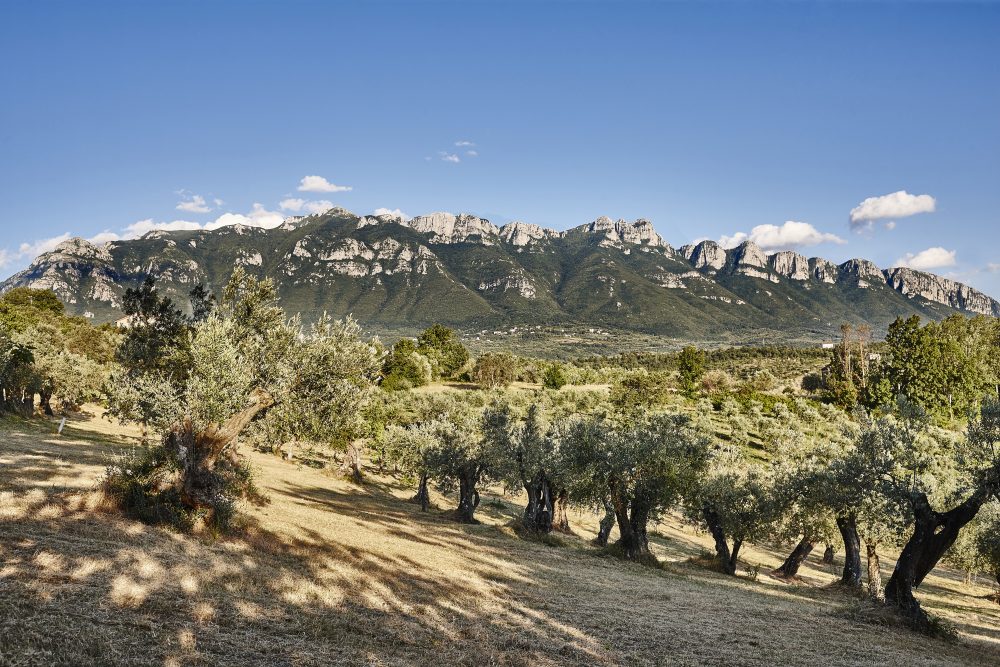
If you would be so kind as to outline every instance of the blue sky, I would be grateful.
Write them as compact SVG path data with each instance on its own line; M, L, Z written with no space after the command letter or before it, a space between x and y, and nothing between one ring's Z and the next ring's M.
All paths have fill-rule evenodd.
M884 267L904 262L953 277L1000 295L1000 3L748 2L710 3L654 2L367 2L7 2L0 4L0 272L13 273L63 234L101 239L134 235L159 224L207 226L245 220L261 225L330 202L362 214L386 207L410 214L469 211L500 223L519 219L563 230L603 215L647 219L675 246L704 237L733 243L745 237L837 260L866 256Z

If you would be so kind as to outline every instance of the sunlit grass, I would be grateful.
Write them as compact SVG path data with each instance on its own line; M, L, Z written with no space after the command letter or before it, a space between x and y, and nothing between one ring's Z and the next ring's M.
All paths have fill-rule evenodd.
M627 564L590 545L598 518L583 510L571 513L574 534L549 541L520 538L510 522L521 510L516 499L486 495L480 509L481 526L461 526L445 518L455 499L434 495L436 510L425 514L407 500L414 492L370 471L362 486L265 454L251 453L272 503L245 509L254 520L247 532L225 541L179 534L129 521L101 507L94 490L103 462L123 434L96 417L73 424L89 437L52 437L43 427L4 424L0 437L0 664L273 665L577 665L739 664L881 665L996 664L1000 661L1000 606L986 599L990 586L965 586L959 573L939 570L917 592L928 609L958 629L959 643L950 644L850 618L844 611L851 599L824 587L837 576L813 554L794 585L767 575L785 554L779 549L747 548L744 561L761 569L757 579L724 577L689 561L711 547L708 536L674 518L657 525L650 541L662 567Z

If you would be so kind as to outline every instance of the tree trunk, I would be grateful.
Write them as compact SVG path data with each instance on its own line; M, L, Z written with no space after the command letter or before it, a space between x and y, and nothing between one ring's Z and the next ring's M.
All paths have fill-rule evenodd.
M218 477L214 473L215 466L224 454L230 454L230 458L235 458L234 454L226 452L227 448L258 413L275 403L270 395L260 390L255 390L251 404L233 416L222 425L214 425L195 433L193 423L188 419L172 428L164 439L164 444L169 450L174 451L182 467L180 493L183 504L192 509L203 509L213 512L220 493Z
M480 472L478 464L469 464L464 467L459 475L460 489L460 496L458 510L458 518L460 522L473 524L479 522L474 518L474 514L480 502L480 496L476 488Z
M956 540L961 529L975 517L981 507L992 494L993 490L984 486L979 488L963 503L947 512L939 513L932 509L925 494L916 492L910 497L914 513L914 531L901 553L885 590L886 602L899 610L915 629L926 632L931 621L914 596L913 591L936 565L945 552Z
M344 460L341 464L341 468L340 472L351 481L357 484L363 483L363 475L361 469L361 447L355 442L351 442L346 449Z
M625 558L631 560L638 560L649 553L646 531L646 524L648 517L648 509L637 508L637 502L632 499L630 512L630 504L616 487L612 486L611 499L619 529L620 536L617 544L622 550Z
M528 499L522 522L527 530L538 533L549 533L552 529L552 520L554 512L552 491L551 484L545 475L544 471L538 471L532 479L525 482L524 486Z
M882 584L879 557L877 553L877 545L866 542L868 581L868 593L871 598L882 601L883 597Z
M807 537L803 537L780 567L774 570L774 573L783 577L794 577L802 564L814 548L814 542Z
M412 499L412 501L419 504L422 512L428 511L429 505L428 476L428 472L424 471L421 474L417 493Z
M555 500L552 524L552 529L565 534L572 534L570 527L568 517L568 493L565 488L561 488L556 495Z
M823 564L832 565L834 561L835 550L832 544L827 544L823 555L822 562Z
M703 515L707 526L714 539L717 558L719 565L724 573L731 575L735 575L736 571L736 560L738 553L740 542L734 543L734 550L731 552L728 545L725 533L718 515L713 509L706 505L703 508Z
M739 552L743 543L743 539L735 539L733 543L733 548L730 557L727 572L733 575L735 575L737 569Z
M40 406L46 416L54 416L54 412L51 406L51 399L52 391L39 391Z
M597 546L604 547L607 545L611 531L615 523L615 513L614 508L608 499L604 499L605 516L600 520L599 529L594 542Z
M836 519L845 547L845 561L842 575L839 584L853 588L860 586L862 577L860 557L860 541L857 529L856 516L851 515L839 517Z

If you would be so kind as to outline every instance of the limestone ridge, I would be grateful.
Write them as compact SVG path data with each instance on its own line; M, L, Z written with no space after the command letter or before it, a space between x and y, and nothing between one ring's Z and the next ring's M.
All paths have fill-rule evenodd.
M36 258L28 268L0 284L0 292L18 286L52 289L73 313L103 321L117 318L123 291L150 274L183 305L193 283L202 282L218 292L236 265L276 281L285 309L311 320L324 310L337 317L349 314L374 325L413 326L435 321L484 327L507 322L588 322L700 340L724 340L760 334L826 339L843 321L864 321L881 330L896 317L917 314L935 320L955 312L1000 316L1000 304L986 294L946 278L906 268L881 269L869 261L856 258L840 264L786 250L768 254L750 240L728 250L710 240L673 249L646 220L626 221L604 217L562 232L519 221L499 226L472 214L435 213L409 219L387 215L359 217L341 208L321 214L291 218L272 230L235 225L211 231L152 231L140 239L97 245L75 238Z

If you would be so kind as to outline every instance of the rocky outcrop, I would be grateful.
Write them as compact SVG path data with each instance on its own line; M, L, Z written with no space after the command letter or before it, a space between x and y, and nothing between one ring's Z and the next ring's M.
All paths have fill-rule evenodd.
M650 221L642 219L629 223L622 219L614 220L606 216L602 216L590 223L572 229L566 232L566 236L584 234L599 237L599 244L605 247L614 247L627 250L632 245L669 249L669 245L657 234Z
M80 238L73 238L59 244L51 251L41 255L26 269L0 284L0 293L17 286L52 290L65 304L76 304L80 298L90 298L117 306L116 274L112 265L112 256L107 245L97 245ZM79 293L85 282L91 283L90 289L84 294Z
M809 259L809 272L811 277L815 280L822 283L831 284L837 282L838 272L838 267L834 263L822 258L815 257Z
M405 222L397 218L402 224L420 233L431 234L431 243L455 243L475 240L488 244L495 241L498 235L499 229L489 221L470 214L464 214L454 215L445 211L424 216L419 216Z
M214 230L153 231L140 239L97 245L75 238L38 257L30 267L0 285L0 292L20 285L53 290L74 314L92 314L97 321L117 320L123 291L150 274L182 308L195 280L219 292L235 266L275 280L284 305L308 319L324 311L397 326L436 321L459 323L473 320L591 321L702 340L725 339L754 328L811 337L824 327L833 333L846 314L881 328L896 317L916 314L934 320L956 311L1000 316L1000 304L983 293L955 281L910 269L882 270L870 261L855 259L839 265L786 250L769 255L751 241L728 250L709 240L673 251L646 220L630 222L603 217L563 233L518 221L499 227L475 215L440 213L410 219L395 215L356 216L339 208L324 213L292 219L273 229L234 225ZM775 320L786 308L769 308L769 303L797 306L797 316Z
M968 286L946 278L904 267L888 269L884 273L887 283L901 294L912 297L919 297L965 311L991 316L1000 317L1000 302L977 290Z
M712 241L704 241L691 248L689 260L694 267L699 269L720 270L726 266L728 259L726 251L721 248L718 244Z
M851 259L839 265L840 279L845 280L856 279L859 284L863 283L865 284L860 286L868 286L885 282L885 278L881 269L871 261L862 259Z
M758 245L751 241L746 241L727 252L727 259L725 271L729 273L768 280L772 282L776 282L780 279L775 275L770 274L768 270L768 257Z
M768 264L770 269L779 276L793 280L802 281L810 280L810 268L808 259L800 254L790 251L781 251L770 256Z
M747 266L763 269L767 267L767 257L759 246L751 241L745 241L729 252L729 263L735 268Z
M505 242L514 246L521 247L526 246L534 242L549 238L559 238L559 233L535 224L520 222L513 222L502 226L499 230L499 236Z

